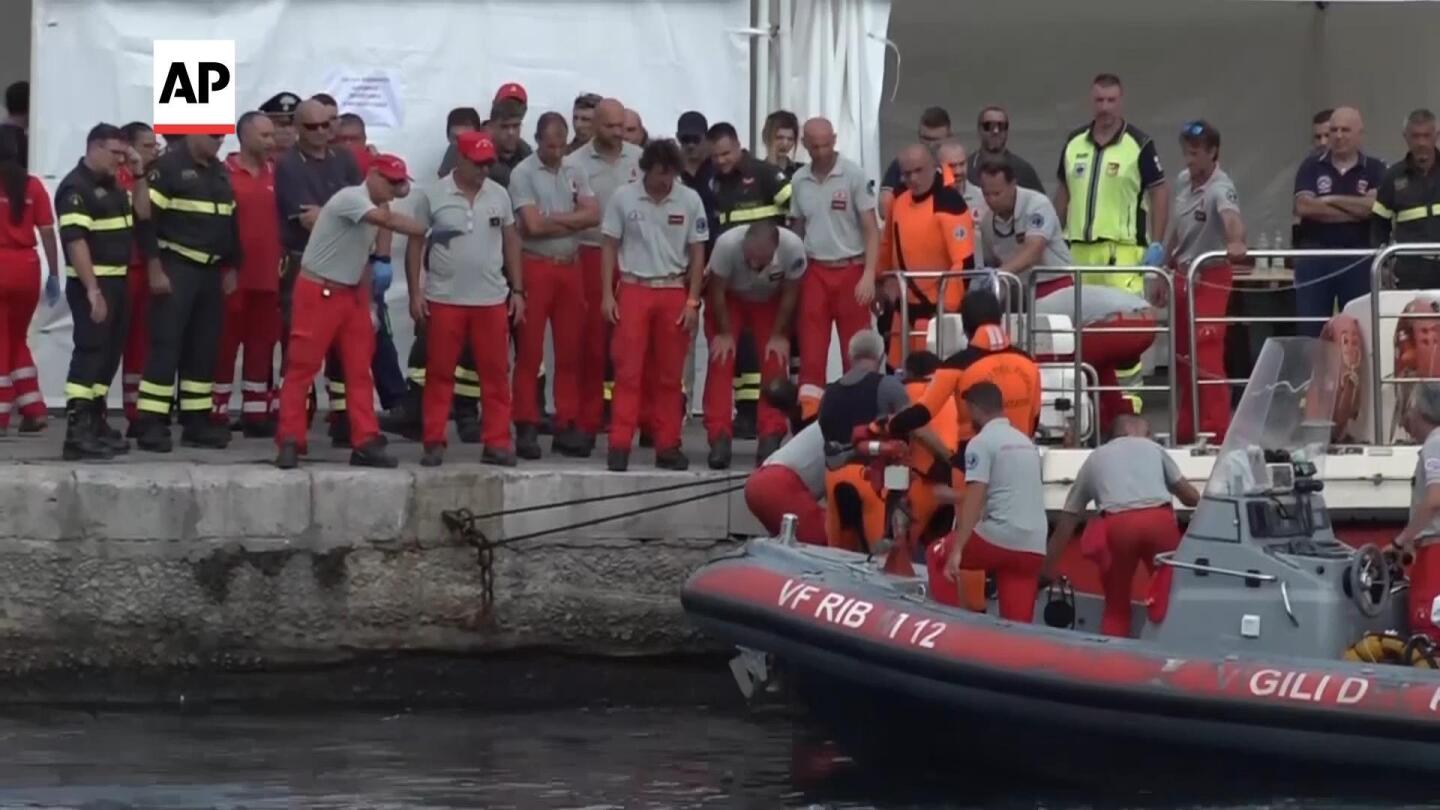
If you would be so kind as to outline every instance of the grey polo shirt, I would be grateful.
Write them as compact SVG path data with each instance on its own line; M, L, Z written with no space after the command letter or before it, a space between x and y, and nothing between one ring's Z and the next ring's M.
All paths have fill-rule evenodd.
M1122 436L1111 440L1090 454L1079 470L1065 502L1064 511L1080 515L1092 500L1101 512L1119 512L1168 505L1172 502L1171 488L1183 480L1178 466L1161 446L1147 437Z
M1203 253L1224 249L1226 242L1221 212L1228 211L1239 213L1238 194L1233 183L1226 173L1217 167L1209 179L1198 189L1192 188L1189 170L1182 171L1177 181L1176 201L1171 213L1169 229L1176 246L1175 254L1177 263L1186 268L1192 260Z
M750 301L770 301L787 281L797 281L804 275L807 263L803 240L788 228L779 228L779 245L770 264L759 271L754 270L745 260L743 249L746 227L733 227L716 240L709 262L708 272L726 283L728 291L740 298Z
M414 214L417 220L430 229L429 264L425 279L425 298L430 301L466 306L488 306L502 303L507 299L509 287L504 274L503 229L515 223L509 195L500 184L490 180L485 181L472 202L458 189L452 174L431 185L418 197Z
M797 474L818 502L825 497L825 475L826 471L824 441L818 422L812 422L769 456L761 466L784 466Z
M987 488L983 517L975 529L987 542L1008 550L1041 554L1046 553L1047 519L1043 504L1043 486L1040 455L1030 439L1001 417L990 420L979 433L967 443L965 450L965 476L967 483L986 483Z
M1440 428L1436 428L1426 437L1418 454L1412 493L1411 508L1412 514L1425 499L1427 489L1433 485L1440 485ZM1440 537L1440 517L1419 531L1416 540L1427 540L1431 542Z
M647 195L641 182L628 184L616 191L606 207L602 222L603 235L619 241L619 270L624 273L644 278L659 278L686 274L689 266L689 245L707 242L708 227L702 202L698 194L676 180L669 195L657 202Z
M538 154L532 154L516 166L511 176L508 191L516 212L526 206L535 206L541 214L570 213L576 210L580 197L593 197L586 175L575 166L564 162L555 170L551 170L540 161ZM555 237L524 237L524 250L556 259L567 260L574 258L578 245L578 234Z
M1008 218L1002 218L987 208L980 220L980 230L988 264L997 268L1017 255L1028 238L1044 238L1046 246L1040 258L1040 266L1065 266L1074 264L1055 209L1048 198L1036 191L1023 187L1017 189L1014 209Z
M866 250L861 218L876 210L876 200L872 183L868 181L859 166L840 156L824 181L815 178L813 164L808 164L797 171L791 181L792 194L790 211L793 218L803 222L806 252L811 257L824 261L835 261L862 256Z
M1081 325L1091 324L1119 313L1149 312L1152 306L1144 299L1118 288L1097 283L1090 283L1083 286L1081 296ZM1038 314L1074 316L1075 287L1071 286L1058 290L1036 300L1035 310Z
M365 184L345 187L335 192L321 208L304 250L301 266L313 274L340 284L351 286L358 284L366 266L378 227L361 221L363 216L377 206L373 203Z
M626 142L622 143L620 155L613 163L601 155L593 139L565 158L566 164L579 168L586 177L589 186L599 205L602 212L607 210L611 198L618 189L627 184L640 181L639 159L642 153L641 147ZM599 246L602 241L601 227L596 227L579 233L579 240L582 245Z

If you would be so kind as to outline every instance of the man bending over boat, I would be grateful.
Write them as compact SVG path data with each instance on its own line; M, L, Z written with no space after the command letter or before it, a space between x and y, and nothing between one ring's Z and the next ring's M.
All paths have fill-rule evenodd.
M867 329L856 333L851 339L848 348L850 368L840 379L828 385L820 401L818 421L824 442L826 461L826 532L830 545L854 551L872 551L875 543L885 534L885 497L867 478L865 461L857 457L853 444L854 429L894 415L909 403L903 384L897 378L881 373L885 359L884 342L878 331Z
M1099 514L1089 520L1081 541L1083 554L1100 569L1105 599L1101 630L1105 635L1129 637L1132 623L1131 596L1136 568L1142 561L1153 574L1155 554L1176 550L1182 537L1171 505L1172 495L1191 508L1200 500L1198 490L1181 476L1178 466L1166 451L1150 438L1149 423L1142 417L1126 414L1116 417L1110 441L1089 455L1079 470L1050 539L1043 576L1050 578L1089 503L1095 501Z
M1423 439L1415 470L1409 522L1392 543L1398 550L1414 553L1414 561L1409 574L1408 606L1410 633L1427 635L1433 641L1440 641L1440 572L1440 383L1418 383L1404 421L1405 427L1412 436Z
M970 386L962 396L976 434L964 448L966 488L959 500L957 525L949 540L945 569L946 577L957 582L962 570L981 570L993 573L998 584L1000 617L1012 621L1030 624L1034 616L1039 574L1044 563L1047 520L1043 505L1043 485L1039 452L1028 436L1012 426L1005 415L1006 405L1000 387L987 381ZM954 492L937 487L938 495L954 499Z

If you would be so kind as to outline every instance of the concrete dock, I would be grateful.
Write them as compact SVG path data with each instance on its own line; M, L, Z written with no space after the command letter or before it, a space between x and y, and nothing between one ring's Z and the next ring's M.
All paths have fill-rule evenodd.
M477 525L494 541L721 491L740 482L753 465L754 442L739 442L733 470L718 474L705 468L706 443L697 425L686 426L691 472L656 471L651 452L637 448L625 475L604 470L603 448L587 461L549 457L511 469L479 465L480 447L452 442L443 468L419 467L420 445L392 438L391 449L402 461L395 471L351 468L347 450L332 449L317 423L309 456L296 471L271 467L273 442L239 437L224 451L177 450L166 456L133 451L112 461L80 464L59 460L63 424L54 419L45 434L0 439L0 675L20 676L79 669L259 669L352 661L387 653L478 653L527 649L621 656L686 652L706 645L685 622L678 601L679 586L694 568L759 531L739 492L712 494L686 504L519 541L493 551L493 603L487 611L477 550L442 526L441 512L465 507L476 514L552 505L535 511L484 520ZM701 486L567 507L566 502L691 483Z

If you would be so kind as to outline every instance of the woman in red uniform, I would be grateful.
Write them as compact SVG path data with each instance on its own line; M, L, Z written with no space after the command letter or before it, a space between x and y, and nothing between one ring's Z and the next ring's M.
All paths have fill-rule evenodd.
M12 413L18 411L22 418L19 428L22 433L37 432L45 427L45 405L40 391L37 370L27 343L28 328L38 303L41 289L41 268L36 250L38 229L45 250L50 276L46 288L47 298L53 302L59 295L57 247L53 210L49 196L37 177L26 174L17 142L7 130L0 130L0 434L7 433Z

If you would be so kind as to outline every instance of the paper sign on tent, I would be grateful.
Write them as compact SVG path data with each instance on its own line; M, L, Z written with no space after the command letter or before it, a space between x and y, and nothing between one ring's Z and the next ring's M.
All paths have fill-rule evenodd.
M402 126L403 120L399 75L393 71L377 68L373 69L342 69L333 71L328 74L325 82L326 92L336 99L341 113L354 113L364 118L367 128L382 128L397 129Z

